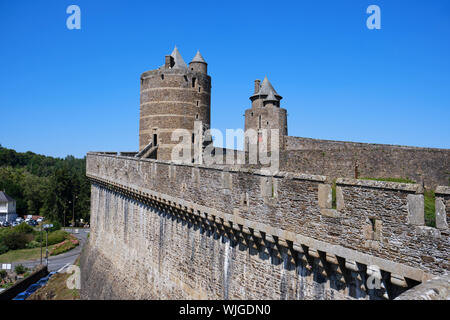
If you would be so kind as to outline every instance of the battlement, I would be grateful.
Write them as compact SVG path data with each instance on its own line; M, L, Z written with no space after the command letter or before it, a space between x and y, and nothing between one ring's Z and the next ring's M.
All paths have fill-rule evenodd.
M329 180L326 176L284 172L273 172L235 167L211 167L199 165L179 164L149 159L139 159L112 154L87 153L87 174L93 183L146 203L176 211L206 225L212 224L230 230L229 237L248 245L247 238L272 244L272 250L280 255L283 249L295 251L289 258L294 259L298 253L307 262L316 257L326 271L328 265L333 265L344 273L352 268L356 271L364 269L364 275L370 274L372 266L384 275L389 274L392 283L405 288L414 283L422 282L449 269L449 234L448 225L450 205L450 187L440 187L436 188L437 228L424 227L423 190L422 185L414 184L348 179L342 178L336 181L336 209L332 205L332 188ZM94 231L96 223L92 221Z
M285 150L280 151L280 159L281 169L288 171L296 171L326 175L331 178L346 177L356 177L389 178L407 178L418 183L424 183L425 187L433 189L440 185L448 185L450 181L450 149L427 148L393 145L324 140L290 136L284 136Z
M251 108L245 110L245 129L257 131L257 145L270 147L271 154L279 155L275 161L282 171L275 171L263 165L200 165L201 154L191 153L184 164L174 163L172 153L176 151L178 130L183 129L188 138L187 145L204 147L213 141L207 131L210 127L211 78L207 73L207 63L198 51L188 67L176 47L159 68L141 74L139 152L91 152L87 154L86 173L91 182L91 236L81 257L82 296L90 298L199 299L389 299L418 296L432 298L440 295L428 294L429 288L445 288L448 276L442 276L450 269L449 248L450 187L443 186L449 181L450 150L318 140L287 136L287 110L281 107L281 97L266 77L262 83L256 79ZM435 228L425 226L425 187L435 189ZM228 158L247 157L251 150L247 139L244 151L216 148L211 153ZM400 183L356 179L361 178L394 178L416 183ZM266 130L275 130L273 135L270 140ZM417 286L417 291L408 290Z

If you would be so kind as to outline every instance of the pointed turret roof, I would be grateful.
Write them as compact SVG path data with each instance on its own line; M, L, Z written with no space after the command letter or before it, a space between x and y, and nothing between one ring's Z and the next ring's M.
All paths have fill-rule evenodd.
M268 95L266 99L264 99L264 101L271 102L278 102L278 100L275 96L274 93L274 89L273 91L271 90Z
M260 87L258 92L254 94L251 98L252 98L264 95L267 96L265 100L269 99L269 96L271 96L270 100L271 99L275 98L277 100L271 100L274 101L278 101L282 99L282 98L276 91L268 79L266 75Z
M271 93L278 95L277 93L268 79L266 75L260 87L258 94L263 95L268 95Z
M187 68L187 66L182 57L176 46L171 54L171 55L174 59L174 64L173 68L179 68L177 69Z
M200 51L197 51L196 55L195 56L192 60L191 62L197 62L206 63L206 62L200 53Z

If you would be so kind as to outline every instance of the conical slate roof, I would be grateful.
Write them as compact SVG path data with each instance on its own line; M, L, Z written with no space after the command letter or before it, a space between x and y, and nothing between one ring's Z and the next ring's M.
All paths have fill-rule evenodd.
M171 55L174 59L174 64L173 68L181 69L185 68L184 69L188 68L182 57L176 46L171 54Z
M192 60L191 62L197 62L206 63L206 62L198 50L195 56Z
M272 95L271 99L276 98L276 100L271 100L274 101L278 101L282 99L282 98L275 90L268 79L266 75L262 83L258 92L254 94L251 98L260 96L264 95L267 96L266 101L269 97L269 95Z
M258 93L260 95L268 95L272 92L273 94L278 95L278 94L273 87L267 77L266 75L260 87L260 89Z
M274 89L273 91L271 90L268 95L266 99L263 100L265 101L272 102L276 102L279 100L275 97L274 93Z

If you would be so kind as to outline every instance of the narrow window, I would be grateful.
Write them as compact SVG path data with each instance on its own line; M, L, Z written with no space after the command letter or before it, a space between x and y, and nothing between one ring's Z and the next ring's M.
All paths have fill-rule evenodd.
M161 79L164 80L164 74L161 74Z
M196 80L195 76L192 80L192 87L195 87L196 85Z
M196 101L197 106L199 106L199 101Z
M251 116L253 117L253 112L251 112Z
M196 115L196 119L198 119L199 115L197 113Z
M259 128L261 128L261 114L259 117Z
M187 76L184 76L184 79L187 83L188 79Z
M192 133L192 143L194 143L195 139L195 135L196 134Z
M157 134L153 134L153 146L156 146L157 144Z
M198 92L200 92L201 91L201 87L199 86L198 88Z
M376 232L376 219L374 218L369 218L370 221L372 226L372 231L375 232Z

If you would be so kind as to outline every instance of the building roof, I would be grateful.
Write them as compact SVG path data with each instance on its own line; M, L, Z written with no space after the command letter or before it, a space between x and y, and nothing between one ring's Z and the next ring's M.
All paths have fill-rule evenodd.
M176 46L171 54L171 55L174 59L174 64L173 68L182 69L186 69L187 67L187 66L182 57Z
M3 191L0 191L0 202L11 202L15 200L12 198Z
M277 93L268 79L266 75L260 87L258 92L254 94L251 98L261 96L267 96L268 99L270 95L277 99L271 101L278 101L282 99L282 97ZM270 101L272 100L267 100Z
M263 100L266 101L271 102L275 102L280 101L275 97L274 92L275 91L270 91L266 99Z
M198 50L195 56L192 60L191 62L195 62L206 63L206 62Z

